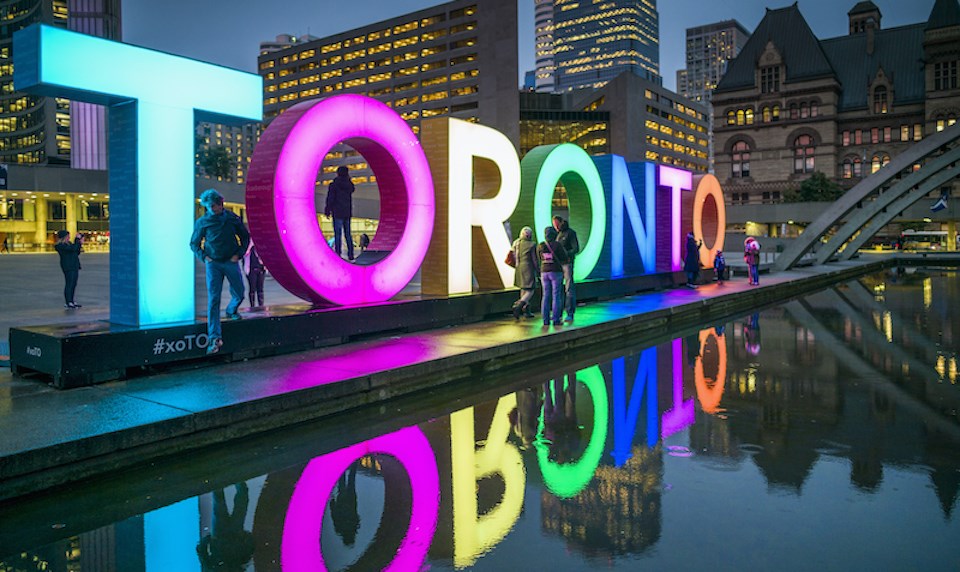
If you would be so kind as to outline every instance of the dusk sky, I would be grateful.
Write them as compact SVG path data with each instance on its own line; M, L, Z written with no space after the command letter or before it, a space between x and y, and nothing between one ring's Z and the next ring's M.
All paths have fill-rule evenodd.
M275 3L251 0L122 0L123 22L123 41L255 73L258 44L284 33L327 36L438 4L437 0L358 0L351 2L324 0L287 0ZM666 88L675 89L675 72L684 66L684 44L686 28L733 18L752 31L763 16L765 8L779 8L791 4L786 0L661 0L657 3L660 16L660 52L661 70ZM847 34L847 13L857 0L799 0L799 7L816 35L822 39ZM884 28L926 21L935 0L874 0L882 12L882 24ZM519 0L520 73L533 67L533 0Z

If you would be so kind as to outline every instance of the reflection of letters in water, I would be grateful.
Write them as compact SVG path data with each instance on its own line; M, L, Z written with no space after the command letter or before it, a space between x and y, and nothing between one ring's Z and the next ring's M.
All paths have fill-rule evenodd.
M331 498L330 505L331 519L337 534L343 541L346 546L353 546L360 526L360 520L357 505L356 477L359 460L350 465L349 469L340 476L335 495Z
M213 492L213 516L211 533L203 537L197 547L197 551L202 570L242 571L254 553L254 542L252 533L244 529L249 500L248 488L245 482L236 484L236 494L234 498L234 507L232 514L228 509L224 488Z
M435 532L439 508L439 480L435 455L422 431L415 427L408 427L316 458L307 465L296 484L285 515L281 543L281 564L283 570L326 570L326 564L321 549L321 535L324 512L315 507L325 507L342 477L362 456L381 454L390 457L399 464L398 470L406 471L412 496L407 527L382 527L377 533L377 537L404 534L403 539L392 543L388 540L378 543L376 539L370 549L357 563L360 569L367 556L378 557L380 552L389 549L393 560L386 564L397 569L421 569Z
M454 565L459 568L472 565L478 557L505 537L519 517L523 504L526 476L522 459L517 447L507 441L511 429L510 414L517 406L515 394L500 397L483 446L475 449L476 438L473 407L450 414L454 548ZM498 473L504 480L503 500L492 510L480 517L478 510L477 484L481 479Z

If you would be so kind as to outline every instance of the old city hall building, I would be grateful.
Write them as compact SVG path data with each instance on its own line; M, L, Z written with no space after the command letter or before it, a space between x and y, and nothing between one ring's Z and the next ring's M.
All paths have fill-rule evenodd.
M858 2L849 12L849 32L846 36L822 40L815 37L796 4L767 12L737 58L732 63L714 92L715 170L732 204L768 204L780 202L786 192L818 170L848 189L920 139L953 124L960 115L960 86L957 81L960 64L960 7L957 0L937 0L926 22L882 29L880 9L871 1Z

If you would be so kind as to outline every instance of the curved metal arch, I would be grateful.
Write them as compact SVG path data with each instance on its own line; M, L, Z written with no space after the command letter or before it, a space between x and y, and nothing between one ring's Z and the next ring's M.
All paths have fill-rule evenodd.
M912 173L875 198L871 204L852 215L847 220L828 242L817 251L817 264L823 264L837 252L842 250L841 259L849 259L856 250L877 232L898 213L921 199L928 193L952 179L954 175L944 178L941 174L952 172L953 165L960 160L960 144L946 153L927 163L922 169ZM899 205L903 203L902 198L908 196L917 196L907 204L898 208L893 206L894 202ZM871 231L877 218L884 221L880 226ZM926 190L918 195L912 189L919 188Z
M936 154L945 146L951 147L960 141L960 122L922 140L894 158L889 164L866 178L849 190L829 207L822 215L810 223L800 237L789 245L774 261L774 268L779 271L786 270L794 266L814 245L819 243L822 236L854 209L860 202L889 184L906 169L928 157ZM918 175L914 185L918 185L935 174L935 169L924 167L909 176ZM865 207L871 218L881 213L883 207L872 204ZM911 187L905 187L899 190L900 195L908 192ZM896 199L895 195L890 199Z
M907 193L891 204L887 211L874 218L870 223L862 228L860 234L850 241L840 255L840 260L849 260L869 239L875 235L898 214L913 204L923 199L932 191L956 177L960 176L960 169L954 167L937 173L923 184ZM818 263L824 263L826 259L820 260L818 256Z

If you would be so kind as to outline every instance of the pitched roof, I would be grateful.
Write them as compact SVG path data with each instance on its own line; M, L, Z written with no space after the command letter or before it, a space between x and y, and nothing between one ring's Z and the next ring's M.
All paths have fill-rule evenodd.
M772 42L782 57L786 71L785 82L835 75L831 66L818 41L800 12L796 2L789 7L778 9L769 9L747 42L737 58L733 60L715 91L720 92L751 87L755 84L755 68L768 43Z
M870 0L858 2L848 13L848 17L850 15L873 12L874 11L879 11L879 8Z
M927 22L926 30L930 30L953 26L960 25L960 7L957 0L936 0Z
M924 23L875 31L874 48L873 54L867 54L867 34L857 34L824 40L820 44L830 61L842 88L841 99L838 106L840 111L867 107L868 84L876 77L878 70L882 68L886 77L893 82L894 105L922 101L925 95L923 56Z

